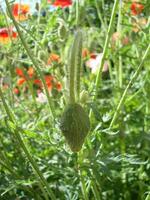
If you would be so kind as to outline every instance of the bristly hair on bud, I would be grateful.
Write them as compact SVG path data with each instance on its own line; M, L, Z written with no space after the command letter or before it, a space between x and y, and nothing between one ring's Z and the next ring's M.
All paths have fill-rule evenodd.
M69 56L68 70L69 84L70 99L70 103L76 102L75 101L75 100L79 101L80 89L80 78L81 74L82 56L82 31L78 30L75 35L75 36L74 40L70 49Z
M82 146L89 131L90 127L90 121L88 116L84 109L79 103L80 97L80 79L81 75L82 55L82 31L78 30L75 35L75 37L71 46L69 50L69 58L67 72L67 76L69 88L68 87L69 97L69 102L66 107L62 115L60 122L60 128L70 148L73 152L77 152L81 150Z

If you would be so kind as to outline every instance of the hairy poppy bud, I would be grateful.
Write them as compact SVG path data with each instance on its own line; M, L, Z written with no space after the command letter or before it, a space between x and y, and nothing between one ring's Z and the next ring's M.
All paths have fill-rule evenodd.
M87 135L89 131L90 127L90 122L89 118L87 114L82 107L82 106L76 103L71 104L67 105L66 109L65 109L61 118L60 124L60 128L67 141L68 144L73 152L77 152L81 150L82 146Z

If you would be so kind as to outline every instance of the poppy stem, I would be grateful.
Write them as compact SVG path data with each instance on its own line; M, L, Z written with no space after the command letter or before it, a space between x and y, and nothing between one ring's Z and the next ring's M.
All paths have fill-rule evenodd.
M116 13L119 1L120 0L115 0L112 11L111 16L111 17L107 33L104 45L104 47L102 56L99 68L96 78L95 83L95 94L93 99L94 101L97 95L98 89L101 83L101 79L102 73L103 68L106 56L109 43L111 36L111 34L114 23ZM91 119L92 115L92 110L90 110L89 116Z
M76 2L76 25L78 28L79 20L79 0L76 0L75 4Z
M96 89L96 93L95 96L96 96L99 85L101 82L101 76L105 60L108 47L111 35L113 24L114 24L115 16L117 9L119 1L120 0L115 0L112 12L110 21L109 25L108 30L105 41L104 46L103 52L99 68L95 83L96 88L94 89Z

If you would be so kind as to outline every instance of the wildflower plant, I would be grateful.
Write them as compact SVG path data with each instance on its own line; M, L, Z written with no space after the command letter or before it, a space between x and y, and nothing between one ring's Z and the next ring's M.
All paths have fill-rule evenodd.
M149 66L150 62L149 17L149 0L140 1L104 0L52 0L32 1L28 4L24 1L14 1L4 0L0 6L0 199L46 199L75 200L82 199L89 200L94 199L98 200L117 199L133 199L146 200L150 199L149 160L150 118L149 87L150 73Z

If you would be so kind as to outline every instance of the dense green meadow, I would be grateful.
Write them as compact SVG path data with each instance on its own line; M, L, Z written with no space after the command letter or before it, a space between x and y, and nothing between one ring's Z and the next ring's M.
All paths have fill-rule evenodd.
M17 2L5 0L0 0L0 200L107 200L150 200L150 14L150 0L144 0L51 0L43 0L39 3L32 1L28 3L22 0Z

